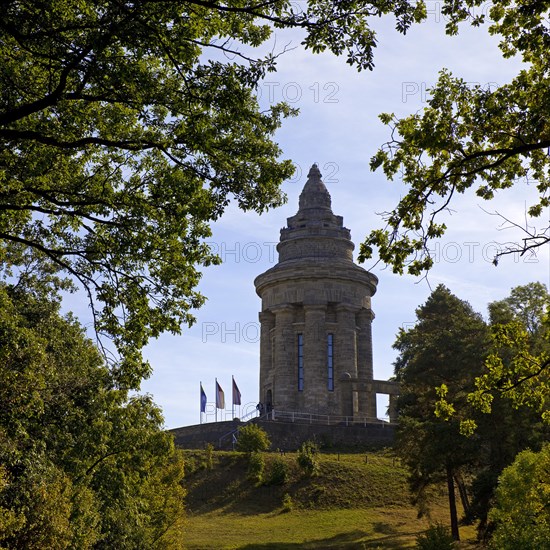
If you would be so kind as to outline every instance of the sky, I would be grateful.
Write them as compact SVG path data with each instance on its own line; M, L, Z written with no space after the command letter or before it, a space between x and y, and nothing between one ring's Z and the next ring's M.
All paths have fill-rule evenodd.
M388 182L381 171L370 172L369 159L389 137L389 129L378 120L379 113L392 112L401 117L421 110L426 104L427 89L436 82L440 70L445 67L468 82L494 86L507 82L517 73L519 61L502 59L495 40L488 35L485 27L475 29L463 24L459 36L446 36L440 2L428 1L428 21L412 28L405 37L395 32L392 18L375 19L378 36L374 71L359 72L331 54L315 55L299 47L300 33L277 34L269 47L299 46L279 57L277 72L269 74L260 89L262 106L283 100L300 109L299 116L285 121L275 137L283 152L282 157L292 159L298 168L294 177L282 185L289 202L260 216L254 213L244 213L232 204L213 228L213 236L209 241L224 263L205 269L199 288L209 301L196 313L196 324L178 336L164 335L148 345L144 353L153 366L153 375L142 384L142 392L151 394L163 411L167 429L200 423L199 383L203 385L209 403L202 421L226 420L252 412L259 398L259 324L260 298L255 294L254 278L277 263L276 245L280 230L298 209L298 198L311 165L317 162L332 198L333 213L342 215L356 247L372 229L384 226L379 213L393 209L405 189L399 180ZM505 257L496 268L491 262L501 243L522 237L519 232L503 227L496 212L523 224L526 208L535 194L534 182L525 180L486 203L472 192L455 198L450 213L445 220L449 228L444 238L432 245L435 264L427 278L396 275L375 260L361 265L379 277L378 289L372 301L376 317L373 323L374 378L383 380L392 376L396 352L391 348L399 329L414 325L416 308L425 302L431 292L440 282L486 317L488 302L505 298L513 287L537 280L550 285L550 263L548 247L529 258ZM225 392L227 409L215 414L214 391L216 377ZM242 395L242 406L231 410L231 380L233 375ZM387 402L382 396L378 404L378 415L383 418ZM488 10L489 3L478 10Z

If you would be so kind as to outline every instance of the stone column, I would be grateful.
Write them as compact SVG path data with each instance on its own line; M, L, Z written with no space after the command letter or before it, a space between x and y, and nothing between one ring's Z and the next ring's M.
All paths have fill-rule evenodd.
M260 373L259 402L265 403L266 399L266 392L269 386L273 391L273 383L274 373L273 371L274 361L271 338L272 338L271 332L275 325L275 316L269 311L259 312L260 328Z
M292 410L293 406L293 393L296 389L296 368L294 359L295 355L296 339L292 326L294 314L293 306L287 305L282 305L271 309L275 315L275 329L273 367L273 408L283 410Z
M305 316L304 329L304 392L306 411L316 414L323 414L327 405L327 367L326 352L327 354L325 321L326 315L326 305L304 305L304 312Z
M345 373L349 373L352 379L356 379L358 374L357 367L357 337L356 330L355 309L341 304L336 307L337 322L338 328L335 337L334 361L337 374L334 380L338 381ZM342 414L349 414L350 410L354 415L357 411L357 402L356 393L353 392L352 402L343 408Z
M372 330L372 322L374 315L370 309L362 308L357 315L357 322L359 330L358 341L358 377L366 382L371 382L373 378ZM359 411L361 415L369 417L370 420L374 420L377 416L376 403L376 395L374 391L365 391L361 396L359 403Z
M353 417L353 397L354 393L353 386L353 382L349 373L343 373L339 378L338 383L340 402L340 407L339 416Z
M371 310L363 308L357 314L357 324L359 329L358 340L358 375L360 379L373 380L373 366L372 343L372 321L374 316Z

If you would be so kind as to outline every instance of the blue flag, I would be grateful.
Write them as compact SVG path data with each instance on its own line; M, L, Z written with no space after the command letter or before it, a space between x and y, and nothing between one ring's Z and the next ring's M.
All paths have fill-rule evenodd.
M200 412L203 413L206 411L207 398L201 383L200 388Z

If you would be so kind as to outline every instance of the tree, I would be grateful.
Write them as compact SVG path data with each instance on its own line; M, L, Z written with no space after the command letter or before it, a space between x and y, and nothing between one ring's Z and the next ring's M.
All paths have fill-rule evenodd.
M494 401L497 396L508 398L516 409L526 406L532 408L545 422L550 422L549 402L550 398L550 386L548 382L548 370L550 366L550 320L549 316L550 294L542 283L532 283L513 288L508 298L489 304L491 324L491 349L485 363L485 368L475 380L475 388L468 397L469 402L483 412L491 413ZM478 424L472 419L467 419L462 422L461 430L464 434L472 435ZM440 403L439 413L447 417L453 414L452 405L447 409L448 403L443 398Z
M548 117L550 81L548 50L550 39L547 25L550 5L548 1L526 2L510 2L506 0L493 0L490 7L488 33L500 36L500 48L505 58L520 56L525 66L511 82L495 88L471 85L443 69L423 111L398 120L393 114L380 114L381 120L391 128L391 138L371 159L372 170L381 167L390 180L400 172L408 190L394 209L385 216L386 228L372 231L361 246L360 259L370 258L376 246L381 259L393 267L394 272L418 274L432 266L428 242L445 234L446 226L439 221L442 213L449 208L454 195L474 189L478 197L489 200L501 190L517 185L528 177L535 181L539 195L538 200L528 208L528 215L537 218L550 203L548 196L550 184L550 127ZM457 34L459 23L469 20L475 26L485 23L484 14L475 15L475 8L487 3L483 0L442 0L442 13L448 20L446 32L451 35ZM543 225L540 229L525 227L522 241L511 244L496 255L494 263L503 255L515 252L527 254L550 241L550 227Z
M532 283L512 289L510 297L500 302L493 302L489 307L493 323L493 353L488 357L487 370L476 382L476 391L470 399L486 410L491 410L491 399L487 397L490 389L494 388L500 394L510 399L516 408L525 405L534 409L543 419L550 423L550 386L548 376L550 365L550 296L545 285L538 283ZM504 317L497 318L497 312Z
M463 438L460 433L460 419L466 412L466 397L472 386L474 376L481 371L485 352L488 345L488 333L486 325L480 315L473 311L469 304L457 298L444 285L439 285L432 293L425 304L417 309L417 325L407 330L401 329L394 345L399 353L395 363L395 376L400 385L400 394L397 404L399 416L399 425L397 433L397 451L410 470L409 483L422 513L426 508L426 492L429 486L443 481L447 483L452 534L456 541L459 537L457 511L455 501L455 484L459 487L466 512L468 505L461 473L472 466L479 458L479 440ZM438 399L447 393L452 394L455 414L447 421L437 416L435 412Z
M546 327L544 322L550 306L550 295L545 284L538 282L533 282L526 285L518 286L512 289L509 296L503 300L493 302L488 305L491 325L503 325L518 320L523 326L529 335L534 348L544 347Z
M398 30L404 33L411 24L425 16L423 6L410 6L408 1L327 3L323 0L309 0L301 9L288 0L261 3L242 0L226 3L203 0L99 0L9 0L3 3L0 27L0 265L4 278L39 267L68 277L87 292L98 336L112 338L121 358L118 384L135 389L150 370L139 352L149 339L165 331L179 332L182 323L193 323L192 311L205 301L196 288L202 267L219 261L204 241L210 234L210 222L219 218L232 198L241 209L261 212L284 202L279 184L294 172L290 160L278 161L281 151L272 138L283 119L296 113L282 102L260 112L255 90L267 72L276 70L277 53L260 51L275 29L302 29L304 46L314 52L329 50L359 69L372 69L376 34L368 27L368 18L394 12Z
M550 536L550 483L549 479L550 463L550 445L548 444L538 453L527 450L520 453L512 465L505 469L500 477L499 484L496 493L496 503L491 513L491 518L495 523L495 529L490 547L501 550L514 550L518 548L526 550L534 550L547 547Z
M471 436L475 433L479 449L476 463L470 473L472 480L469 490L471 498L467 519L479 519L478 530L481 537L485 538L490 534L492 527L488 519L498 481L498 477L504 468L510 465L518 453L527 448L537 449L545 439L547 430L541 423L541 412L544 408L544 402L541 398L547 386L543 378L527 380L528 375L525 370L518 371L517 367L523 360L517 349L510 349L510 339L507 346L502 345L503 334L514 334L518 327L523 331L525 348L521 353L531 353L527 350L542 349L548 345L542 321L544 316L549 297L545 286L538 282L513 288L508 298L489 304L491 335L484 350L480 350L480 358L485 360L476 373L472 371L467 395L462 395L455 401L448 397L462 387L459 382L458 388L446 383L438 389L440 398L435 405L435 414L444 420L460 417L460 433Z
M489 539L493 529L493 525L489 518L490 511L494 504L496 490L501 472L513 462L518 453L529 448L538 451L544 441L548 439L548 431L541 422L540 417L534 410L526 406L515 407L510 400L496 394L492 404L492 414L476 415L476 438L480 447L478 457L470 476L469 493L471 495L469 511L466 519L473 521L478 519L477 526L478 536L483 539Z
M70 316L62 317L59 313L59 300L42 287L32 289L0 284L0 465L0 547L35 549L165 548L171 535L170 529L183 519L183 463L180 453L175 450L172 437L162 429L162 415L149 396L129 396L126 390L117 389L112 374L98 350L84 334L82 327Z

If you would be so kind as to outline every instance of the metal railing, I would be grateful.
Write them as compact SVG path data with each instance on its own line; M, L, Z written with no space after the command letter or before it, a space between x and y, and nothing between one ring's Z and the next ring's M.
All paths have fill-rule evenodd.
M274 421L284 423L306 424L342 426L364 426L376 424L383 427L396 424L396 422L390 422L388 418L382 418L366 416L349 416L325 415L295 411L285 411L274 409L258 417L258 420ZM239 426L223 435L218 440L218 446L222 447L225 441L230 437L234 448L241 426ZM258 411L254 411L242 417L242 421L249 417L248 423L258 415Z
M378 424L383 426L389 424L389 419L382 419L375 417L354 415L354 416L325 415L295 411L283 411L274 409L265 415L267 420L292 423L326 425L340 425L345 426L374 424Z
M241 421L247 421L258 416L259 416L259 411L258 409L254 409L242 416L240 418Z

